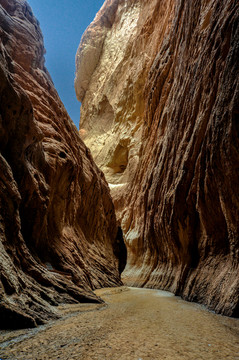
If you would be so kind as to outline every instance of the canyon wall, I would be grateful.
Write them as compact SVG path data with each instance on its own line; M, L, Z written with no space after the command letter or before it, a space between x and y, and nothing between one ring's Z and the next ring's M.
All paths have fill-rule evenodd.
M44 53L43 38L38 23L26 1L14 0L0 0L0 165L0 328L28 327L43 323L49 319L58 317L55 305L64 302L97 302L101 301L91 290L104 286L116 286L121 284L120 273L123 269L126 255L121 230L117 225L114 208L106 181L103 174L96 166L89 151L83 143L75 126L69 117L55 89L50 76L44 65Z
M123 276L124 284L170 290L188 300L202 303L220 313L232 316L239 316L239 130L239 5L237 0L159 0L145 1L107 0L83 36L76 57L76 73L75 86L78 99L82 102L80 134L89 147L96 162L104 172L110 185L118 217L121 222L128 251L128 261Z

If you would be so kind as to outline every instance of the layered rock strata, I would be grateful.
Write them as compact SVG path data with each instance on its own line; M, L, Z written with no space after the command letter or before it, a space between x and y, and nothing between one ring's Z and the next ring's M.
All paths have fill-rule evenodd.
M59 315L53 306L63 302L92 301L101 301L91 290L104 286L115 286L121 284L120 276L125 260L125 251L121 233L117 226L114 209L107 184L103 174L96 166L89 151L81 140L77 131L60 100L44 64L44 52L43 39L38 23L26 1L14 0L0 0L0 165L0 328L23 327L35 326Z
M159 0L145 1L107 0L82 38L76 57L77 74L75 83L76 93L82 102L81 119L81 135L92 150L93 156L111 184L112 193L128 248L128 261L124 276L125 283L131 285L167 289L189 300L206 304L209 308L226 315L239 316L239 152L238 112L239 94L239 25L239 6L237 0L198 0Z

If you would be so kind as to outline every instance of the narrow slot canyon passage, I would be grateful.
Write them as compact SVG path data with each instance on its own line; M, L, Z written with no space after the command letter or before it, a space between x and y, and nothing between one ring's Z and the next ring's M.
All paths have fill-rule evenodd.
M31 330L20 330L13 332L0 332L0 358L10 360L93 360L200 360L239 360L239 320L214 314L198 304L186 302L170 293L156 290L120 287L115 289L111 288L96 290L97 295L104 299L105 304L88 304L66 305L59 307L63 317L55 322L51 322L37 329Z
M81 106L80 130L76 128L68 114L45 66L43 34L27 0L0 0L0 360L239 360L239 134L238 130L239 68L239 0L106 0L82 37L76 54L75 91Z

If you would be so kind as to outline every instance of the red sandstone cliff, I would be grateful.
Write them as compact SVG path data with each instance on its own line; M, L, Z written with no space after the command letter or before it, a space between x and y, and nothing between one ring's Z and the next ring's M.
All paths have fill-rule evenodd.
M12 0L0 0L0 232L0 328L34 326L58 315L52 306L62 302L91 301L100 301L91 290L104 286L115 286L121 284L120 275L125 262L124 247L121 234L117 227L114 209L107 184L103 174L95 165L89 151L80 139L77 131L60 100L44 64L44 53L43 40L39 25L26 1Z
M143 1L107 0L93 22L84 34L76 58L77 73L75 84L77 96L82 101L81 118L81 135L91 149L94 158L111 184L111 189L118 216L121 221L128 250L128 263L123 275L125 284L166 289L181 295L186 299L206 304L210 308L227 315L239 316L239 126L239 23L239 5L237 0L179 0L161 0Z

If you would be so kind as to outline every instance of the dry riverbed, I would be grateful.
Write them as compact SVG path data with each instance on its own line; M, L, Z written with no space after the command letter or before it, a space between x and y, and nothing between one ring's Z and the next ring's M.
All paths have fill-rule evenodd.
M0 359L5 360L75 360L158 360L239 360L239 319L233 319L217 315L196 304L188 303L169 293L155 290L130 288L122 287L123 288L105 289L95 291L107 303L98 305L94 304L65 305L58 308L64 318L35 329L14 331L0 331Z

